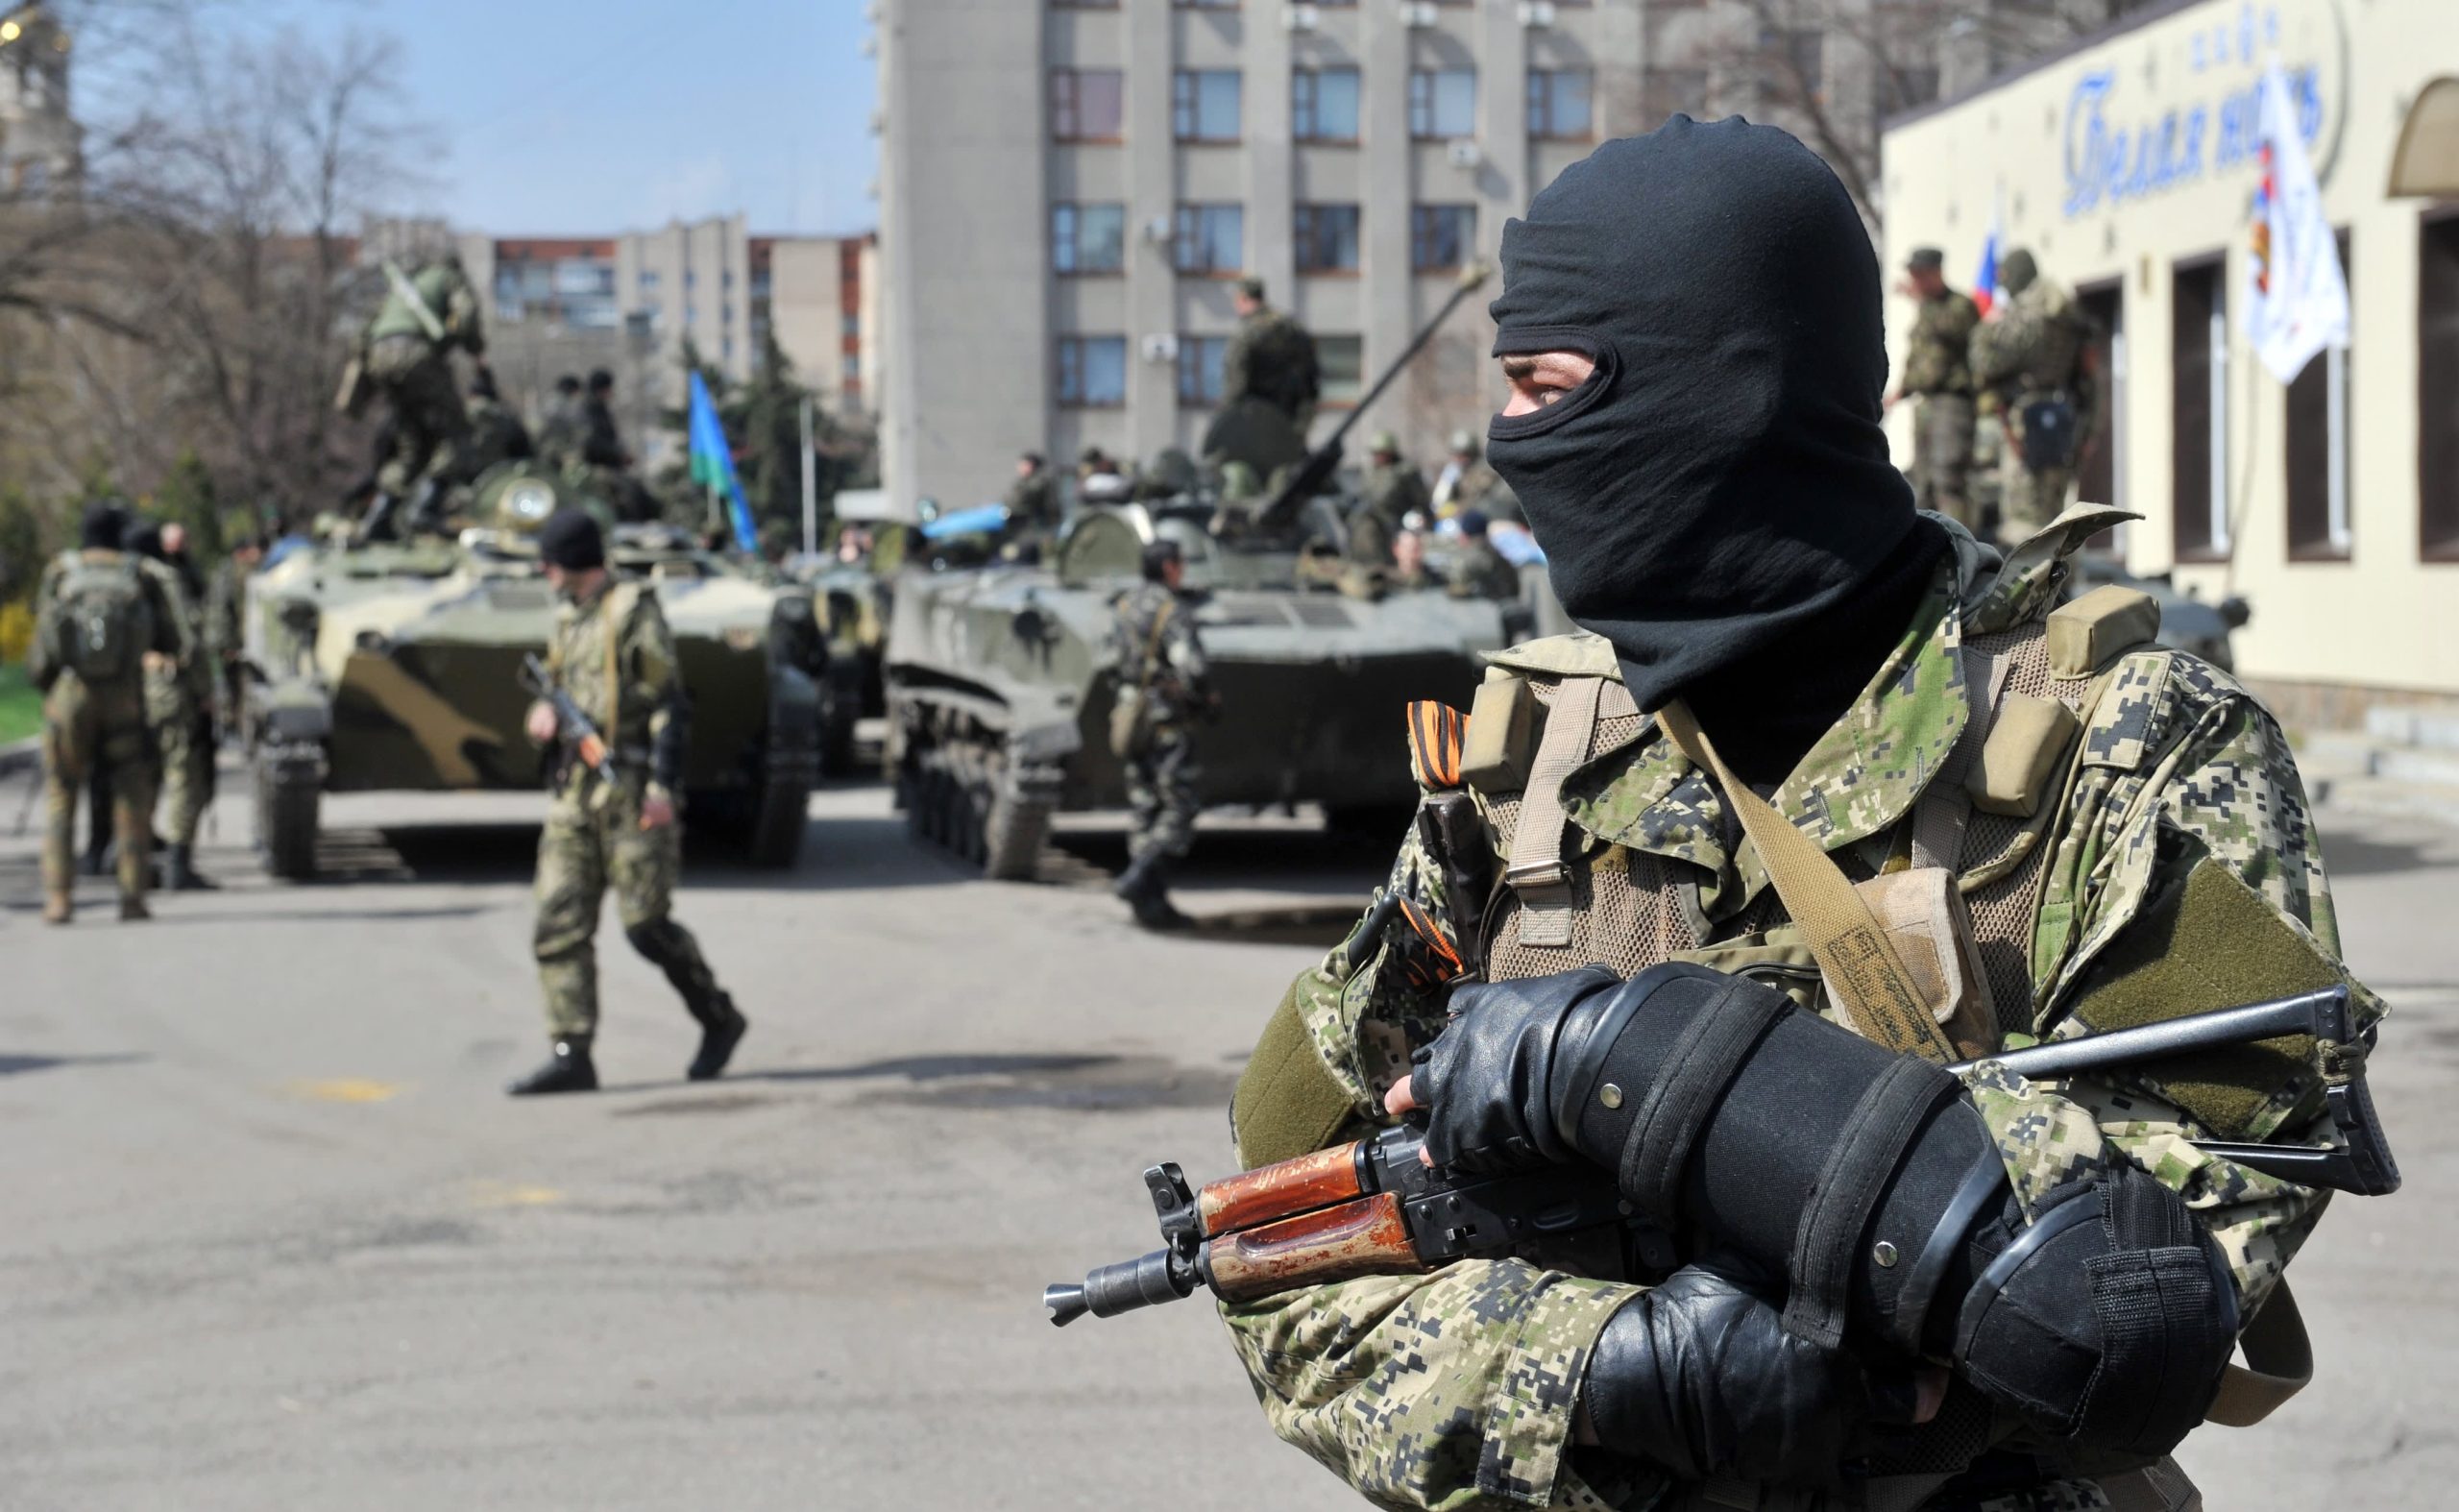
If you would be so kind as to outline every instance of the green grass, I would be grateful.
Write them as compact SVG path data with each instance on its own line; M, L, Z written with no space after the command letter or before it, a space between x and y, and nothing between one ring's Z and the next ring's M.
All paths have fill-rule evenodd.
M41 726L41 697L29 682L22 666L0 665L0 744L5 744L38 734Z

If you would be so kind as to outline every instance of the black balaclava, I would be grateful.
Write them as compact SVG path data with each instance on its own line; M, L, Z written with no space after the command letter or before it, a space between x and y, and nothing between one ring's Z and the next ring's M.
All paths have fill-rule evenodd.
M167 560L163 547L161 526L158 524L150 522L136 524L126 532L124 539L124 549L160 563Z
M123 550L125 547L129 517L125 507L112 500L99 500L88 504L83 513L80 524L80 545L82 549Z
M1687 695L1736 768L1756 780L1779 779L1863 688L1907 624L1944 540L1919 522L1880 426L1887 365L1877 257L1852 201L1827 165L1786 132L1735 119L1705 125L1677 114L1654 134L1609 142L1564 173L1503 231L1496 355L1573 349L1595 359L1595 377L1548 406L1491 423L1488 460L1519 497L1569 616L1612 643L1643 710ZM1713 696L1738 682L1751 684L1741 703Z

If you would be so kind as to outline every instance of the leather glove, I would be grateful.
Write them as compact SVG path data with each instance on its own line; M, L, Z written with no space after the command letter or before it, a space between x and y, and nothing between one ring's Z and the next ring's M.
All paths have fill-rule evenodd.
M1561 1138L1548 1091L1561 1029L1573 1011L1593 996L1620 987L1620 979L1605 968L1595 966L1576 971L1499 983L1464 985L1453 991L1453 1019L1442 1035L1413 1056L1413 1090L1429 1114L1424 1146L1437 1167L1478 1173L1492 1173L1577 1160L1580 1156Z
M1627 1304L1610 1319L1590 1356L1582 1390L1589 1420L1605 1449L1647 1460L1691 1479L1723 1475L1793 1486L1830 1485L1873 1423L1910 1423L1917 1401L1911 1376L1873 1378L1851 1355L1807 1343L1783 1329L1781 1307L1763 1295L1746 1262L1731 1255L1712 1255Z

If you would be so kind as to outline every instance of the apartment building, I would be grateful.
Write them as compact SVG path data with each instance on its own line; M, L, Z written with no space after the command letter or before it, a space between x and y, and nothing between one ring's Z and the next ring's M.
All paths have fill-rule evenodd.
M1326 429L1444 301L1463 261L1495 254L1505 219L1598 140L1651 128L1676 110L1706 117L1740 112L1789 126L1829 156L1866 205L1876 194L1879 120L1994 68L2004 53L2130 0L1956 0L1961 27L1921 25L1942 0L1803 0L1770 27L1772 0L885 0L875 9L880 67L885 321L898 359L881 393L885 475L893 500L974 500L1000 491L1021 448L1069 454L1089 444L1138 457L1198 441L1216 402L1234 276L1251 270L1315 332L1327 372ZM1418 457L1433 458L1454 427L1481 427L1494 398L1482 299L1465 307L1379 403L1370 427L1397 429Z
M684 403L683 358L687 344L709 365L739 380L753 377L772 336L799 379L816 389L825 409L848 419L865 414L862 369L868 351L863 281L874 237L752 236L741 215L672 223L656 231L579 237L508 237L481 232L449 232L433 222L390 222L369 229L369 256L408 257L432 245L455 246L484 303L492 367L508 401L534 418L544 414L556 378L604 368L617 377L617 417L637 454L654 466L680 441L662 427L661 416Z

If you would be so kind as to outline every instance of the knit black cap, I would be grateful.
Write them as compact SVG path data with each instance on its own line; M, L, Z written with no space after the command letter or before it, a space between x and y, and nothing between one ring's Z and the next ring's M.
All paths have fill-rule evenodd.
M1164 539L1148 544L1143 549L1141 555L1142 575L1147 582L1161 582L1168 565L1182 561L1182 554L1178 542Z
M603 536L597 522L589 514L577 508L563 508L551 515L541 528L537 537L541 561L547 565L578 571L605 566Z
M80 526L80 547L86 549L119 550L124 549L129 516L123 505L111 500L98 500L87 505L83 514Z

